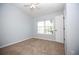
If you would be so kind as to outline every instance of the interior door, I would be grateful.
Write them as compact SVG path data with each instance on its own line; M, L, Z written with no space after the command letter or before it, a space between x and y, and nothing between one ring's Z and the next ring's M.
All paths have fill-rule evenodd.
M58 15L60 16L56 16L55 19L55 40L59 42L64 43L64 33L63 20L63 15Z

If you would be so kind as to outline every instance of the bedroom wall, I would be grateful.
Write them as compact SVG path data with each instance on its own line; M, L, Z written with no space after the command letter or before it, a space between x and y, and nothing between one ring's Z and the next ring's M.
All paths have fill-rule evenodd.
M65 42L65 46L66 54L72 54L70 55L75 54L79 54L79 3L75 3L71 4L66 4L66 9L65 14L66 12L65 22L65 26L66 30L65 33L66 31L65 38L66 38Z
M62 23L64 22L60 20L60 21L58 21L56 20L56 28L58 29L58 28L60 28L60 30L61 30L58 35L55 34L55 36L52 35L47 35L47 34L39 34L37 33L37 23L38 21L42 21L42 20L52 20L55 19L56 16L60 16L60 15L63 15L63 12L60 11L52 14L48 14L49 15L39 16L39 17L34 17L34 23L33 23L34 25L33 25L33 28L34 30L33 30L33 37L35 37L35 38L40 38L40 39L51 40L51 41L54 40L58 42L64 43L64 41L63 41L63 29L61 29L61 26L59 24L63 25ZM61 39L56 39L56 37L61 38ZM59 37L58 36L59 35ZM62 35L60 36L60 35ZM59 25L59 26L58 25ZM62 32L61 31L62 31ZM58 33L58 32L57 32ZM60 33L61 32L61 33Z
M30 17L26 14L24 13L19 9L14 6L7 4L0 4L0 8L1 6L0 11L0 17L2 17L0 20L0 29L1 27L0 31L1 30L0 34L1 36L0 43L0 47L3 47L13 43L21 41L26 38L27 39L31 37L32 33L32 26L31 28L32 22L31 17Z
M37 34L37 28L36 23L39 19L39 21L42 20L47 20L52 19L50 20L54 19L54 17L58 15L62 15L63 13L64 12L59 12L47 15L43 16L35 17L33 18L28 15L24 12L18 8L12 5L8 4L0 4L0 18L1 16L0 21L0 47L4 47L9 45L25 40L23 39L33 38L37 38L49 40L54 40L53 38L54 38L52 35L47 35L43 34L45 35L39 34ZM55 41L57 41L63 43L63 39L59 40L59 39L56 40L55 38ZM59 21L58 25L60 23Z

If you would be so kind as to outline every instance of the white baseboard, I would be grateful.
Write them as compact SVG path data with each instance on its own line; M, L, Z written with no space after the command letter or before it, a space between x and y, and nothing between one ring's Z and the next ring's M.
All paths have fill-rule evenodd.
M44 40L52 41L56 41L57 42L56 40L44 38L38 37L29 37L24 39L14 42L13 42L0 46L0 48L3 48L14 44L27 40L32 38L36 38ZM60 43L61 43L61 42L60 41Z
M46 38L36 37L32 37L34 38L38 38L39 39L51 41L55 41L56 40Z
M13 42L0 46L0 48L3 48L14 44L27 40L31 38L30 36L29 38L27 38L14 42Z
M65 43L52 39L44 38L38 37L34 37L32 38L36 38L44 40L53 41L58 42L63 44Z

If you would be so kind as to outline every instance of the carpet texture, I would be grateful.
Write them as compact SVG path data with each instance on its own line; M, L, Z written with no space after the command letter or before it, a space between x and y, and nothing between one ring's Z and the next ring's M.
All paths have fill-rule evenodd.
M0 49L0 55L64 55L65 54L64 51L64 44L53 41L51 41L39 39L31 38L33 39L29 39L24 41L10 46L3 48Z

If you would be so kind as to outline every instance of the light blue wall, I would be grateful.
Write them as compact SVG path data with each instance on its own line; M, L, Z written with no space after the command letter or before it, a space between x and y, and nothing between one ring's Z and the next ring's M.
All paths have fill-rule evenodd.
M66 51L66 54L79 54L79 4L75 3L77 4L66 4L66 15L65 19L66 17L65 22L65 27L66 29L65 34L66 32L65 36L66 34L65 38L66 38L65 44L66 43L65 47Z
M30 17L26 14L24 13L19 9L9 4L1 4L0 7L1 5L0 10L0 18L1 16L0 21L1 26L0 24L0 26L1 30L0 28L1 32L0 35L1 33L0 46L1 46L11 43L19 41L24 39L25 38L29 38L32 34L32 29L31 24L32 26L31 21L32 23L31 17Z

